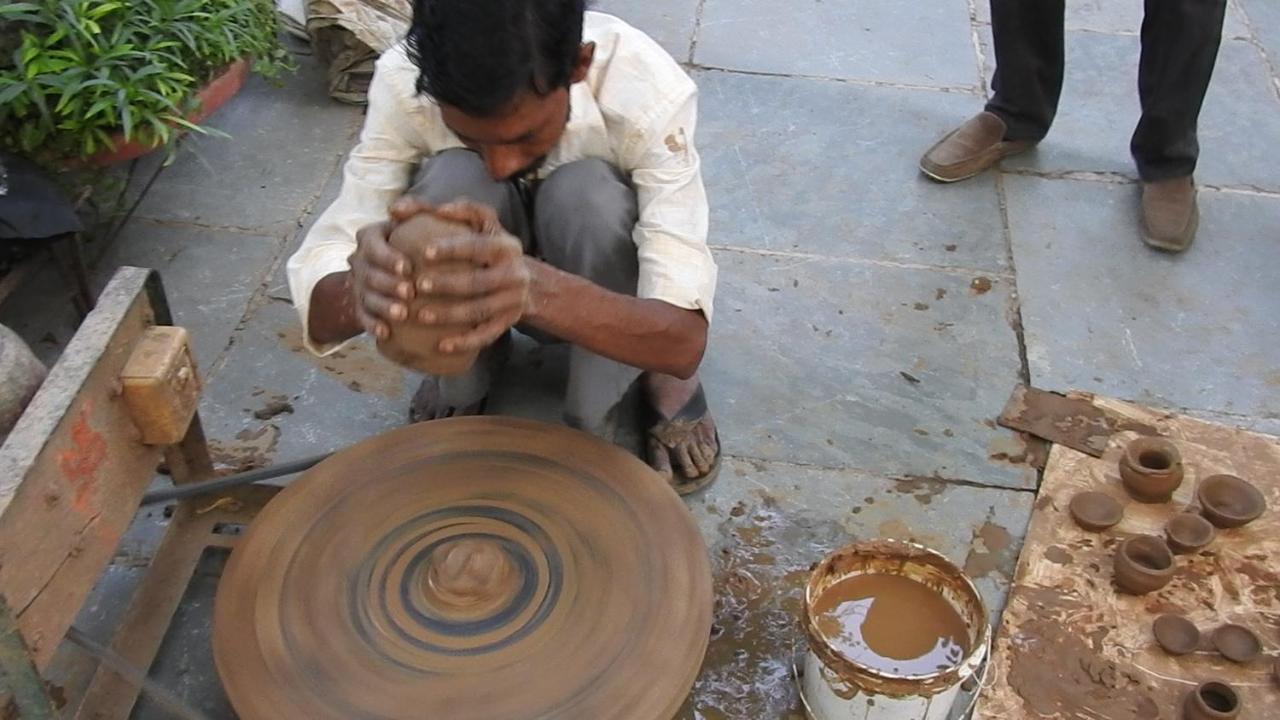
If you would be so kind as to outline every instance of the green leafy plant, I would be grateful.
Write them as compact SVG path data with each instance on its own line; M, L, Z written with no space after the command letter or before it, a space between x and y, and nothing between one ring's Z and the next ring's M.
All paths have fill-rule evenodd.
M199 88L238 59L252 57L255 71L272 78L293 66L286 50L278 43L278 19L273 0L40 0L0 4L0 147L48 163L85 158L115 145L115 138L155 145L170 144L182 130L206 131L186 120Z

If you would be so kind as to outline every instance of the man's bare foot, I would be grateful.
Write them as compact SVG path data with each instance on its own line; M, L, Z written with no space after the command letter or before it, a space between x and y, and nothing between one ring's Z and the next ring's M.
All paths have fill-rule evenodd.
M650 465L670 483L682 495L697 491L714 481L719 472L721 451L716 426L709 410L697 374L688 380L681 380L673 376L650 372L644 375L646 397L659 419L648 431L648 458Z

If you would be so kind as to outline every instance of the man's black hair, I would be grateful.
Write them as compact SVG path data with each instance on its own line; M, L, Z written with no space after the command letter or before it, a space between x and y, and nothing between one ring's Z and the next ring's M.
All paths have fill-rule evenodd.
M413 21L407 36L409 55L419 69L417 89L442 104L452 106L473 117L492 117L529 89L543 96L568 85L580 50L586 0L415 0Z

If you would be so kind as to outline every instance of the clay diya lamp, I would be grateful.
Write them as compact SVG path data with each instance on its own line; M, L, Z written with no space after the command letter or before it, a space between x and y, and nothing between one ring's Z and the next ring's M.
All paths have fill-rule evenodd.
M479 351L446 355L439 350L439 343L446 337L459 335L469 330L470 326L428 326L414 320L419 312L432 303L419 296L409 304L409 320L390 323L390 337L378 342L378 348L381 353L398 364L432 375L458 375L467 371L476 361ZM399 224L391 233L388 242L410 258L411 276L416 282L425 262L424 251L443 239L474 231L470 226L444 219L429 213L421 213ZM450 262L437 265L441 269L470 266L470 263Z
M1220 681L1209 681L1201 684L1188 694L1183 704L1183 720L1230 720L1239 716L1241 706L1239 695L1230 684Z
M1118 501L1105 493L1093 491L1087 491L1076 494L1072 499L1069 506L1070 514L1078 526L1087 531L1094 532L1100 532L1114 526L1119 523L1123 516L1123 507Z
M1124 541L1117 549L1114 560L1114 577L1116 583L1122 591L1130 594L1141 595L1160 589L1169 583L1176 571L1174 555L1162 538L1146 535L1139 535Z
M1211 522L1199 515L1187 511L1174 516L1166 525L1165 529L1166 541L1172 551L1178 554L1185 554L1197 552L1210 544L1216 538L1216 530Z
M1260 640L1254 632L1242 626L1234 624L1226 624L1215 630L1211 637L1212 643L1221 655L1232 662L1241 663L1248 663L1260 656L1262 649Z
M1158 437L1139 437L1127 445L1119 463L1120 475L1126 491L1136 500L1143 503L1167 503L1182 481L1184 473L1181 455L1176 445L1167 439Z
M1176 614L1165 614L1158 617L1151 627L1156 641L1165 652L1171 655L1180 656L1193 652L1199 648L1201 640L1201 635L1198 628L1184 616Z
M1261 492L1251 484L1233 475L1220 474L1206 478L1200 484L1197 490L1197 499L1204 517L1217 527L1224 529L1241 527L1258 518L1266 510L1266 502Z

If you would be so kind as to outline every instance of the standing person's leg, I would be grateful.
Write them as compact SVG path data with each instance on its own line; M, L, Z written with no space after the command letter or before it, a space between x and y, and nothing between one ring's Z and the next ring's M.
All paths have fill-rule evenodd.
M445 151L425 161L418 172L408 193L435 205L466 199L493 207L506 230L528 244L528 219L518 192L512 183L492 180L482 159L474 152L457 149ZM490 389L493 374L505 362L509 347L509 337L505 337L483 351L470 370L459 376L426 377L410 403L410 420L416 422L448 417L480 414Z
M997 65L992 81L992 97L985 109L998 116L1007 127L1003 140L1038 142L1047 134L1056 115L1064 78L1064 0L991 0L992 30Z
M1131 150L1144 183L1143 214L1147 243L1172 252L1185 249L1194 237L1198 219L1192 176L1198 159L1197 123L1220 48L1227 0L1146 0L1139 74L1139 92L1143 114L1131 141Z
M956 182L980 174L1003 158L1029 149L1046 135L1055 117L1062 87L1064 70L1064 0L990 0L992 27L997 65L992 83L993 94L984 111L951 132L929 150L922 159L920 167L927 176L942 182Z
M648 460L682 495L700 489L715 479L719 465L720 450L716 429L697 375L685 381L657 373L646 373L575 346L570 351L570 370L565 402L568 423L608 439L615 439L618 403L637 380L642 380L645 397L658 419L648 430ZM538 255L552 265L620 294L636 294L639 270L633 232L638 216L636 192L617 170L602 160L583 160L559 168L540 186L535 203L535 235Z

